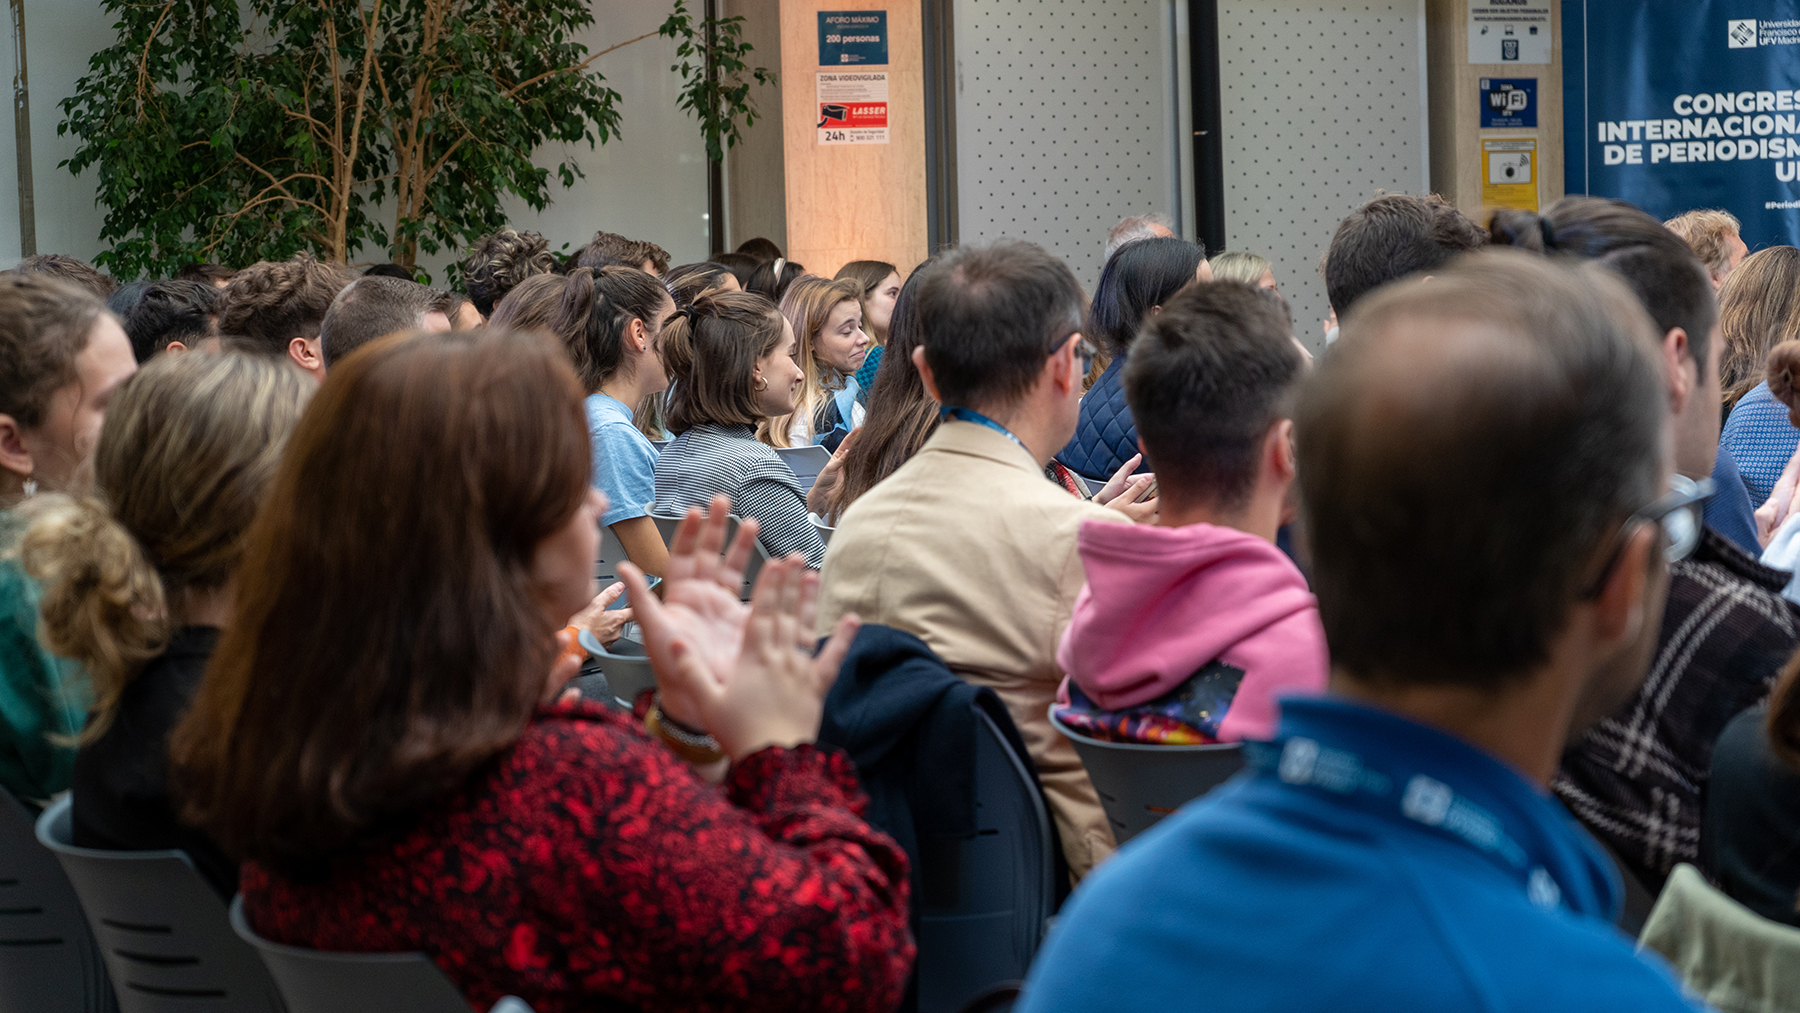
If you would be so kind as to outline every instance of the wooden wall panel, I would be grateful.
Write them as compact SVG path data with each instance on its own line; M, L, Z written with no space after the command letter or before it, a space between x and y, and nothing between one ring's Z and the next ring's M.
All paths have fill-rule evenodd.
M813 273L829 277L843 264L859 258L893 262L903 274L926 257L928 246L922 42L919 0L781 0L782 96L788 257ZM817 12L826 10L886 10L889 35L889 144L819 145L816 139ZM882 70L874 65L865 65L846 69Z

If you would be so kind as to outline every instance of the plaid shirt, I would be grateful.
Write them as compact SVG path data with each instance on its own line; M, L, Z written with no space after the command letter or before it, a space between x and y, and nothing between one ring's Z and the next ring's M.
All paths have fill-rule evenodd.
M1653 891L1659 889L1675 863L1697 861L1706 784L1715 741L1733 716L1761 701L1800 640L1800 608L1780 596L1789 574L1762 566L1709 526L1692 556L1672 565L1668 601L1653 662L1645 680L1632 699L1570 746L1552 788L1582 823L1599 838Z

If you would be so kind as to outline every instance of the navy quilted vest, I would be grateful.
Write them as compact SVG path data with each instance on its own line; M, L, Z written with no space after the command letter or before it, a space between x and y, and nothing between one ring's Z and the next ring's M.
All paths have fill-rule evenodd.
M1129 458L1138 453L1137 434L1122 384L1122 373L1126 358L1122 356L1114 359L1082 400L1078 425L1074 437L1056 456L1057 461L1088 480L1097 490ZM1147 471L1147 465L1141 462L1136 471Z

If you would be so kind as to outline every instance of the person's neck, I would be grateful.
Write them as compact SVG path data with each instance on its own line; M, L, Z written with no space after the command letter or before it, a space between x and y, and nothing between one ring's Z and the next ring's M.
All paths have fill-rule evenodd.
M1274 543L1281 524L1282 502L1280 495L1270 496L1259 490L1249 501L1235 508L1223 508L1215 500L1190 500L1162 483L1158 491L1159 503L1155 526L1178 528L1202 523L1236 529Z
M616 373L606 378L600 386L598 393L613 398L635 412L638 405L649 391L642 389L646 386L642 381L643 373L639 372L627 377Z
M1040 467L1046 466L1055 454L1069 440L1067 435L1059 436L1060 428L1052 414L1028 398L1013 405L1002 407L969 406L971 410L987 417L1011 432L1034 458Z
M224 628L231 622L235 599L235 579L219 587L204 589L187 589L172 596L169 613L171 625L177 628L194 626Z
M1404 684L1362 678L1334 665L1330 685L1332 694L1406 717L1455 736L1507 762L1541 785L1548 786L1558 768L1576 702L1574 694L1561 690L1575 681L1572 674L1544 668L1508 681L1503 688L1491 690L1452 685Z

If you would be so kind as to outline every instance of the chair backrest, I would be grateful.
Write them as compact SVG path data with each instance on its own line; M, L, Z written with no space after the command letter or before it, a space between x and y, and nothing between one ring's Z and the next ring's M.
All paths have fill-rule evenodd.
M1053 706L1050 720L1056 730L1071 740L1095 788L1119 845L1153 826L1187 802L1205 795L1244 768L1241 744L1175 745L1111 742L1091 738L1069 728L1055 717Z
M794 473L800 482L803 492L810 492L819 474L830 461L832 454L826 447L817 445L786 448L776 448L776 452Z
M603 588L618 580L618 565L629 558L623 546L610 527L603 525L600 528L600 546L596 569L596 578L599 584Z
M325 952L277 943L258 936L244 916L241 894L230 904L229 922L237 937L253 948L276 983L290 1013L342 1013L346 1011L378 1011L382 1013L467 1013L468 1002L429 957L419 952L365 954Z
M749 602L756 578L763 564L770 558L759 539L753 547L745 568L744 581L740 591L740 599ZM652 517L659 533L668 545L673 546L676 529L682 518L653 513ZM727 547L736 535L740 520L736 515L731 515L724 540Z
M829 544L835 532L835 527L829 524L817 514L809 514L809 520L824 542Z
M36 841L31 813L8 791L0 788L0 1013L107 1013L118 1010L103 961L86 922L76 893L53 855Z
M609 690L620 706L629 711L637 697L643 690L656 687L650 662L641 644L621 638L595 655L601 671L605 676Z
M972 839L920 839L921 896L914 899L919 908L918 993L920 1013L955 1013L1000 984L1023 980L1056 906L1054 833L1037 779L1026 759L1016 754L998 724L984 711L978 710L975 758L977 833Z
M37 839L57 856L74 888L109 971L123 1013L281 1013L283 1008L273 983L254 950L231 932L225 904L201 877L186 854L179 851L109 851L74 847L72 843L71 800L67 795L43 813L37 824Z
M1639 941L1639 949L1653 949L1667 959L1690 991L1723 1013L1793 1013L1800 1010L1800 929L1768 920L1714 888L1691 864L1677 864L1649 917Z

